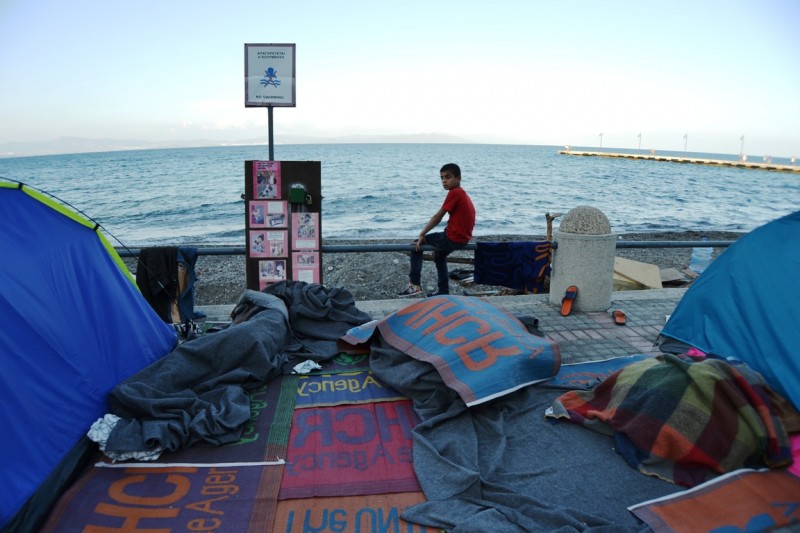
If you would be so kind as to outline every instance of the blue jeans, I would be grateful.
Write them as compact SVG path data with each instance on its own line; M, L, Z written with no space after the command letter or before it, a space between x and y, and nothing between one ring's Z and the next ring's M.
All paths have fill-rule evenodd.
M449 294L449 275L446 257L454 251L464 248L467 243L455 243L446 237L444 232L428 233L425 238L427 244L435 247L434 256L434 261L437 271L438 294ZM423 261L423 252L415 250L411 252L410 267L410 282L416 285L421 285L421 276Z

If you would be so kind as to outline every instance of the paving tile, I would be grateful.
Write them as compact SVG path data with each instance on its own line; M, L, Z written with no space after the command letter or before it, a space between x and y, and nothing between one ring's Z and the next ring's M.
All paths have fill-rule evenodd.
M609 311L587 312L574 311L567 317L560 316L559 307L549 304L549 294L535 295L488 297L487 300L517 316L528 315L538 317L541 331L549 338L558 342L562 353L562 362L579 362L640 353L657 354L661 352L654 344L665 322L665 317L673 311L686 289L656 289L643 291L622 291L613 293L611 305ZM405 300L356 301L356 306L374 319L381 319L414 302ZM196 306L207 314L207 320L224 322L229 321L229 315L234 304L219 306ZM614 324L610 310L623 309L627 317L626 326L622 327Z
M557 342L562 342L567 340L560 332L552 331L550 332L545 332L548 338Z
M566 340L573 340L577 339L577 338L574 332L569 330L564 331L560 332L562 337Z

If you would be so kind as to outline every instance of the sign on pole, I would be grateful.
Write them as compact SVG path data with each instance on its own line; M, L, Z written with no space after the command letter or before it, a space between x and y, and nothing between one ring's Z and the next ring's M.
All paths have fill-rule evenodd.
M245 107L295 107L295 44L245 44Z

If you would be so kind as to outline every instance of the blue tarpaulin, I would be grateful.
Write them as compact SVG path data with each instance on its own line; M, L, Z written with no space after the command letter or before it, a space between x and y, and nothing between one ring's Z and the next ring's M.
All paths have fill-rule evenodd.
M662 330L662 334L714 355L743 362L764 376L770 386L800 408L800 264L800 210L768 223L741 237L709 265L687 290Z

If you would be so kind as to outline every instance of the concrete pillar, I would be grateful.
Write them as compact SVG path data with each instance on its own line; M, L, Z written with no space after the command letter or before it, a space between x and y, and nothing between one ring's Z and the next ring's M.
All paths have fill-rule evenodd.
M566 290L570 285L578 286L578 293L573 305L574 310L585 312L594 312L605 311L610 307L613 284L614 261L616 254L616 235L611 233L610 223L605 215L598 209L587 206L579 206L568 212L564 217L558 229L554 230L553 241L558 243L553 255L549 300L551 304L560 305Z

